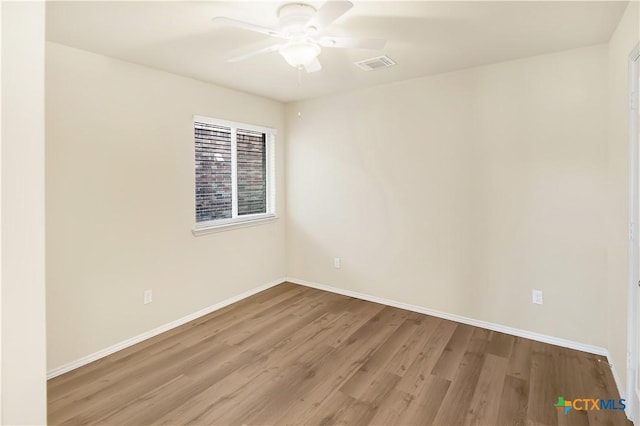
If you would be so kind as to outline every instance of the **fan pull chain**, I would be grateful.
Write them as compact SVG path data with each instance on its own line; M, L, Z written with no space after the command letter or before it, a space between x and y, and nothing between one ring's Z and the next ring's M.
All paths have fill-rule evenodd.
M302 66L298 66L297 68L298 74L298 83L297 88L299 93L302 89ZM302 115L300 111L298 111L297 114L298 119L300 119Z

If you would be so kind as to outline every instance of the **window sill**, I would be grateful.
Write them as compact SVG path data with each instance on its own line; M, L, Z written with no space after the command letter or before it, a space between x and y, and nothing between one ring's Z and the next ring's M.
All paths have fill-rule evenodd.
M202 225L192 229L192 233L194 236L198 236L235 229L259 225L274 222L279 218L274 215L270 214L255 218L240 220L226 221L222 223Z

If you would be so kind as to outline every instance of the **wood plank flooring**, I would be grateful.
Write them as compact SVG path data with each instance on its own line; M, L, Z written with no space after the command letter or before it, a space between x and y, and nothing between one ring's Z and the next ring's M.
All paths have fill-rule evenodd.
M285 283L49 381L48 386L48 419L50 424L157 425L259 425L299 424L318 425L340 424L363 425L630 425L622 411L603 410L559 412L553 405L561 395L566 398L619 399L609 366L603 357L572 350L300 286Z

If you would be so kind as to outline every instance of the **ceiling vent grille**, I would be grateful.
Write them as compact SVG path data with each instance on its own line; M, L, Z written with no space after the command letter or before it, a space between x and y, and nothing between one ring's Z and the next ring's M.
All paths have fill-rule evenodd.
M378 57L372 58L361 61L355 63L358 67L366 71L378 70L379 69L386 68L391 66L396 65L396 62L386 56L380 56Z

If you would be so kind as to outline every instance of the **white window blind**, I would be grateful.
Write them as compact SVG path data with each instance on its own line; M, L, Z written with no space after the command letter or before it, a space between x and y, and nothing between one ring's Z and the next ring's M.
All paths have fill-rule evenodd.
M197 116L194 119L195 155L195 203L196 229L259 220L274 216L275 208L275 200L273 171L275 130L256 126L230 122Z
M236 136L237 140L236 150L237 162L238 215L266 213L267 208L266 165L266 135L263 133L254 132L238 129Z
M200 222L232 218L232 168L231 145L231 129L202 123L195 122L196 170L196 221Z

